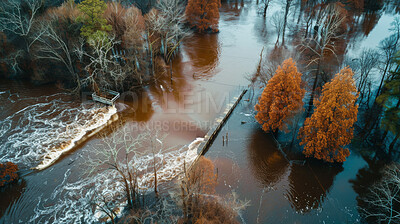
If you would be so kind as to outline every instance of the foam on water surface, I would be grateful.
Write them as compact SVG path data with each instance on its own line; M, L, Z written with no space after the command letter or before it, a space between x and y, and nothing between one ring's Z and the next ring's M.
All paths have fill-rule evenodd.
M116 202L118 206L117 213L120 213L126 205L126 201L122 181L115 181L119 179L119 174L114 170L107 169L107 170L97 173L92 176L85 178L80 178L76 181L69 181L72 171L68 170L65 174L64 179L60 185L55 189L50 198L44 199L42 198L35 209L35 214L30 218L29 222L36 223L97 223L102 218L107 216L96 206L94 206L94 195L99 195L106 196L108 200ZM172 180L183 174L184 170L184 164L190 166L198 156L197 152L197 148L204 139L202 138L197 138L190 144L174 150L165 153L161 152L154 155L159 163L155 164L158 168L157 173L158 183L161 184ZM155 158L150 154L146 154L132 159L129 165L134 166L138 171L142 171L138 181L139 189L145 194L153 191L154 185L153 160Z
M9 94L0 94L0 99L2 103L0 117L0 162L10 161L15 163L24 168L29 168L44 169L52 164L64 153L72 149L76 144L80 140L88 133L106 124L117 111L114 107L109 107L88 101L81 103L77 100L74 100L71 95L61 93L48 96L29 98L22 98L17 94Z

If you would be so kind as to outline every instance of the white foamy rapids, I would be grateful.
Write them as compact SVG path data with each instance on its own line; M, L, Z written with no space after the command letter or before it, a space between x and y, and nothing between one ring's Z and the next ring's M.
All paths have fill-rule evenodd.
M91 102L79 103L71 98L70 94L55 94L55 95L33 98L19 98L6 102L8 105L2 105L3 109L0 115L0 162L9 161L16 163L22 167L26 168L33 167L40 169L46 168L53 163L65 152L73 148L76 143L89 132L94 130L107 123L116 112L115 107L105 107L102 105Z
M204 138L198 138L188 145L190 146L185 146L177 150L166 153L159 153L155 154L156 160L159 163L156 165L157 169L157 177L158 183L169 181L176 177L180 174L184 172L184 164L186 164L186 168L190 167L191 165L198 156L197 151L198 146L204 141ZM144 169L151 170L143 174L138 181L138 185L140 189L145 190L152 190L154 187L154 172L150 171L155 168L153 168L153 155L148 155L145 157L136 159L133 165L140 172Z
M50 198L41 200L35 210L35 215L30 218L29 223L96 223L100 220L106 220L107 216L95 203L101 204L102 196L106 197L106 200L113 203L119 216L126 205L126 200L124 192L124 186L117 171L108 169L108 170L98 173L93 176L73 182L68 183L68 178L72 172L69 169L66 173L63 182L55 189ZM189 167L197 157L197 148L204 139L199 137L188 146L181 147L179 150L163 153L159 153L155 155L158 159L157 167L161 167L157 171L158 184L164 183L182 175L184 163ZM153 155L144 155L144 156L133 158L130 165L136 165L136 170L145 172L139 178L139 187L143 193L151 192L154 186L153 159Z
M73 148L77 142L83 138L88 132L94 131L99 128L103 127L111 118L117 112L116 108L114 106L103 109L105 108L98 109L94 111L90 111L97 114L97 116L88 122L86 122L81 126L73 127L75 133L70 135L71 139L69 141L61 143L61 145L54 147L47 151L43 157L43 159L39 165L34 168L40 170L41 170L46 168L53 164L63 153L67 152ZM66 129L69 130L69 128Z

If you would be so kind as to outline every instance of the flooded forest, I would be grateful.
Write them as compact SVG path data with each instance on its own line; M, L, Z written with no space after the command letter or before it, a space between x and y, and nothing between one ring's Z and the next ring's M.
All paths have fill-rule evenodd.
M0 5L0 223L259 223L400 223L400 0L86 0L1 0Z

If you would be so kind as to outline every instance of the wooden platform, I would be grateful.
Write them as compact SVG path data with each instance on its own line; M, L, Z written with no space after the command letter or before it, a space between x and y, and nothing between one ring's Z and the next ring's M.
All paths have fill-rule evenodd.
M99 96L95 93L96 92L92 93L92 99L97 102L103 103L109 105L114 105L115 101L120 97L120 93L119 93L115 91L110 90L106 90L103 92L106 92L113 96L112 100L104 97Z

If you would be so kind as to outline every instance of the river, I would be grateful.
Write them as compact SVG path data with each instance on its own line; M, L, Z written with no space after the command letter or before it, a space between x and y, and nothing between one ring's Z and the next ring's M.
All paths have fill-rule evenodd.
M168 134L163 143L166 149L161 156L171 163L163 166L161 177L166 182L172 179L174 171L182 169L182 158L189 160L194 159L197 146L209 129L212 121L225 109L224 105L232 99L240 88L249 84L248 77L255 71L263 46L269 52L276 42L276 35L269 21L261 17L255 1L230 1L222 3L219 34L195 34L184 42L181 53L173 62L172 80L168 75L137 92L124 92L115 106L108 108L85 99L88 93L83 94L83 102L78 98L52 85L34 86L25 81L9 80L0 80L0 161L13 161L19 165L23 178L17 183L0 191L0 223L69 223L94 222L96 218L89 213L85 189L99 181L104 185L112 185L107 176L97 175L88 182L81 179L87 159L101 142L103 137L92 133L120 133L114 129L129 129L132 135L137 135L147 127L153 130L160 129ZM229 132L229 144L222 147L220 135L205 156L212 159L219 171L219 184L216 191L223 195L235 190L241 199L251 199L251 206L241 213L241 220L247 223L318 222L356 222L360 219L356 207L356 194L349 180L355 179L359 169L366 167L367 163L354 152L341 167L323 167L319 164L309 164L305 166L289 162L284 158L273 140L263 132L255 121L253 107L259 93L250 91L243 99L252 98L248 101L242 101L219 135ZM363 46L377 46L384 32L389 30L393 15L383 13L369 35L355 38L351 42L346 54L355 56ZM282 6L276 3L270 6L268 14L280 10ZM148 164L143 156L141 164L145 170ZM295 15L289 19L295 21ZM41 170L30 170L35 167Z

